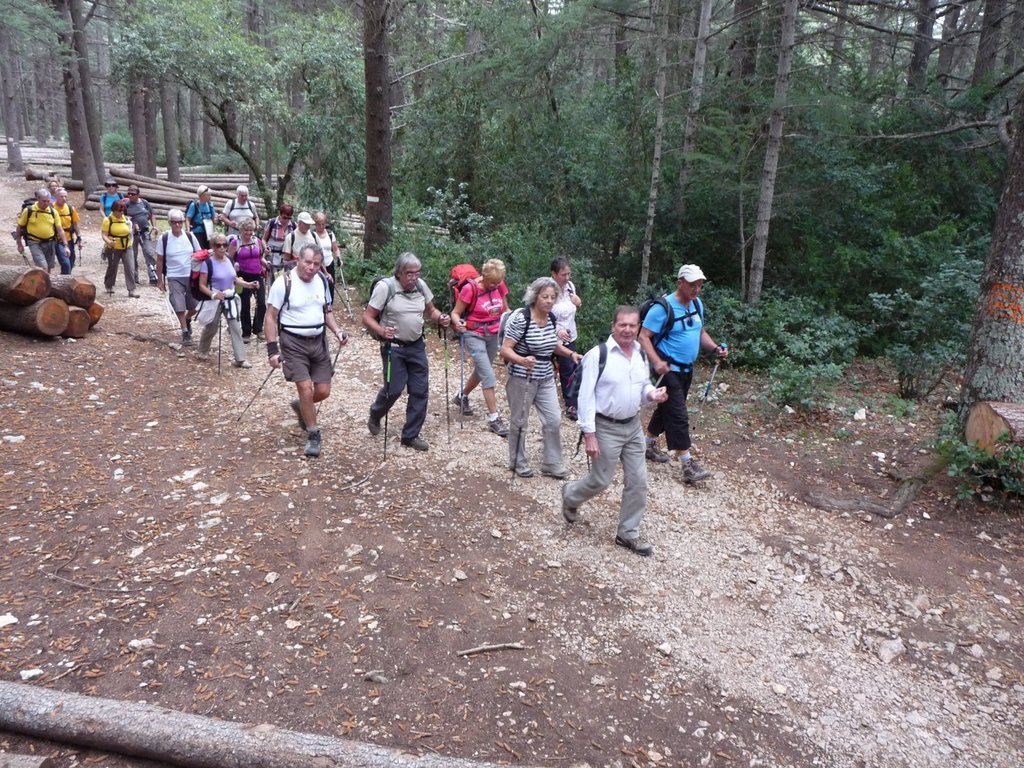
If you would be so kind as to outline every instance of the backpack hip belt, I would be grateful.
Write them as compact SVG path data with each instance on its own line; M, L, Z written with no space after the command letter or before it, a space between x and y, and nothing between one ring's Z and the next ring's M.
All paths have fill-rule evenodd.
M56 239L55 235L48 238L41 238L35 237L30 234L26 233L26 239L31 242L42 243L48 243L52 242Z

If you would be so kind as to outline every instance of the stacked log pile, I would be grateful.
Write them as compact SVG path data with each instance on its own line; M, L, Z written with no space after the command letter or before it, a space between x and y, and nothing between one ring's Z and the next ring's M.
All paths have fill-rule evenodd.
M77 276L65 275L51 277L46 270L35 267L0 266L0 329L36 336L48 337L83 338L102 316L105 307L96 301L96 287L91 281Z

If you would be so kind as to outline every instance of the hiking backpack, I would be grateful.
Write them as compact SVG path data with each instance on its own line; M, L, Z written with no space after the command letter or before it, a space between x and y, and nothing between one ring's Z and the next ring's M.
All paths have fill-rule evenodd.
M582 361L572 373L563 396L566 401L577 399L580 391L582 376ZM598 371L595 381L595 388L598 381L599 382L605 368L608 356L608 350L606 342L602 342L598 345L599 353ZM647 365L647 356L642 347L638 347L640 343L636 342L642 358Z
M47 213L56 220L58 227L62 228L62 223L52 204L48 204L48 208L41 210L33 207L36 202L36 197L23 199L18 219L20 220L20 213L27 209L28 213L25 226L16 225L16 229L11 232L12 237L16 240L20 231L21 235L26 239L36 240L28 234L28 225L33 215Z
M652 344L655 348L667 337L676 322L683 322L697 314L703 326L704 316L704 308L700 299L695 297L692 302L695 309L676 319L672 306L668 301L668 295L650 297L642 303L639 309L640 315L640 324L642 328L647 315L655 305L662 307L667 315L665 324L660 332L652 334Z
M505 338L507 325L513 313L521 311L524 315L526 324L524 328L522 338L516 342L515 346L521 345L526 351L526 356L535 354L530 349L526 341L528 332L532 321L532 313L529 307L524 306L503 313L500 320L498 336L498 346L499 350L503 345ZM556 322L553 314L549 312L549 321L555 328ZM556 334L556 344L561 343L558 339ZM509 361L505 361L506 365Z
M166 248L170 232L165 232L161 235L159 252L163 256L163 267L162 274L166 276L167 259ZM196 238L190 231L184 230L184 234L187 234L190 243L193 249L193 255L200 250L199 244ZM191 292L191 270L190 272L190 294ZM198 282L196 285L198 289Z
M280 310L277 315L277 324L279 336L283 329L292 328L307 328L323 326L324 330L326 334L326 322L319 323L314 326L285 326L282 321L282 314L284 310L290 306L290 298L292 283L292 278L293 270L288 270L283 273L284 285L284 296ZM331 298L332 294L328 279L322 272L318 271L316 274L322 281L324 288L325 303L323 305L323 309L325 313L331 310L332 304Z
M212 280L212 269L209 268L209 259L211 252L208 248L194 252L192 257L189 280L189 290L193 298L200 302L210 300L210 296L208 296L201 291L201 286L200 277L202 273L201 267L204 263L207 264L208 287Z
M228 203L224 211L224 215L231 219L231 214L236 208L241 206L236 205L237 198L232 198ZM258 216L255 208L251 200L247 198L246 206L252 215L254 221L258 221Z
M457 304L462 289L470 282L475 282L481 275L471 263L453 265L448 283L450 291L449 299L450 303L449 309L453 310ZM472 304L467 305L467 309L463 314L463 321L471 313L479 294L477 291L474 295Z

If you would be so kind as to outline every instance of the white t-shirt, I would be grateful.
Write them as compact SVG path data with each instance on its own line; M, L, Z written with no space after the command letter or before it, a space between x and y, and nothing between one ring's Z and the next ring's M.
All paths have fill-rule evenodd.
M324 250L324 244L311 225L307 233L303 234L298 228L286 235L282 248L285 261L297 260L303 248L308 245L313 245Z
M326 280L320 273L316 273L310 283L305 282L292 270L276 278L267 296L267 303L275 307L280 313L279 318L282 328L296 335L313 337L323 332L325 323L325 303L330 310L330 295L326 290ZM283 307L286 289L286 278L290 280L291 288L288 297L288 308Z
M252 218L258 225L258 215L250 197L244 203L240 203L236 198L227 202L223 209L223 215L227 216L233 222L233 229L237 229L241 220L247 218Z
M191 260L194 250L198 249L198 244L190 233L183 232L181 236L176 236L169 232L160 237L157 242L157 253L163 256L165 265L165 273L168 278L189 278L191 269ZM163 249L166 241L166 253Z
M322 250L323 262L323 267L330 267L334 260L333 253L333 244L336 238L333 232L327 230L323 233L316 232L315 228L311 228L311 232L318 238L319 242L314 244L319 244Z

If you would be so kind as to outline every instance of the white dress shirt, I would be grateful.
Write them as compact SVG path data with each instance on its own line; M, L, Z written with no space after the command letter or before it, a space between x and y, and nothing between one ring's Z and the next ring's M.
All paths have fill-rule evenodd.
M599 357L599 345L588 351L581 362L582 374L578 404L579 426L584 433L593 433L596 429L595 419L597 413L616 420L625 420L636 416L643 402L648 401L655 388L651 383L649 369L641 353L639 342L634 340L630 356L618 345L613 336L609 336L605 343L607 347L607 358L605 367L598 381Z

